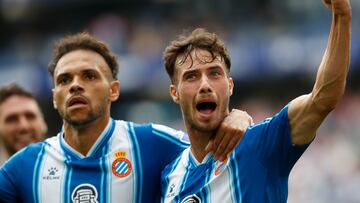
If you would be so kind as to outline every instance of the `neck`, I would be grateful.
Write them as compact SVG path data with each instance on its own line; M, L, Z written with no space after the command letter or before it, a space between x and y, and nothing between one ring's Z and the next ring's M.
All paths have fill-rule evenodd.
M207 154L208 153L205 149L209 141L212 137L214 133L215 132L202 132L198 130L188 128L188 132L191 145L191 150L194 156L199 163L201 163Z
M99 137L106 127L109 121L110 117L108 116L102 118L98 118L100 119L96 120L84 127L73 126L66 122L64 124L64 138L67 143L74 149L83 155L86 156L89 151Z

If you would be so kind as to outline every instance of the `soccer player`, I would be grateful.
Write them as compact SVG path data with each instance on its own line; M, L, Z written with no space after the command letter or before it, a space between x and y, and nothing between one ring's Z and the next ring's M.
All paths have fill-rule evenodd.
M16 84L9 84L11 85L4 86L0 88L0 166L11 156L18 151L29 144L43 140L44 136L47 131L47 126L37 101L33 95Z
M115 57L106 44L85 33L81 33L61 39L55 46L53 59L49 66L49 71L54 80L53 97L53 103L63 120L63 126L61 132L56 136L35 145L31 145L13 156L0 171L0 202L96 202L155 202L160 201L160 178L161 170L183 150L187 147L188 143L181 140L184 134L161 125L149 124L137 124L121 120L115 120L110 117L110 104L120 96L120 85L117 79L118 65ZM251 120L245 112L235 111L228 115L217 133L222 139L218 142L215 138L209 148L217 153L219 146L226 146L238 143ZM219 158L227 153L225 148L220 150Z
M288 177L291 169L313 139L319 126L328 114L332 111L344 92L346 76L348 71L349 61L351 8L348 0L330 0L325 2L333 14L332 24L327 49L319 68L315 84L312 92L294 99L273 117L251 127L246 132L243 139L226 161L222 162L214 160L212 155L204 149L214 131L228 111L229 98L232 94L234 85L229 75L230 67L230 60L229 55L223 43L217 36L202 29L197 29L187 36L181 36L167 47L164 53L165 67L171 79L170 92L173 100L180 105L191 145L162 172L162 202L195 203L219 202L250 203L279 203L287 201L288 189Z

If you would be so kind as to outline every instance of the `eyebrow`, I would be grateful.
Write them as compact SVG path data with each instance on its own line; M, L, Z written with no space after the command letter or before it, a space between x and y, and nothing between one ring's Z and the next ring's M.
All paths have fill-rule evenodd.
M66 72L64 73L59 74L56 78L56 80L60 78L67 77L71 76L69 75L71 74Z
M185 75L198 72L198 70L185 70L183 75Z
M99 71L93 69L87 68L80 70L80 73L97 72ZM58 77L63 76L61 77L66 76L72 75L68 72L63 72L65 73L60 73L58 76Z

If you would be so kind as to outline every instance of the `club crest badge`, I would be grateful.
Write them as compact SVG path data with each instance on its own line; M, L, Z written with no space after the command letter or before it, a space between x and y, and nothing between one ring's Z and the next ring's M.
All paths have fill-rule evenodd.
M130 161L126 158L125 157L126 152L117 152L115 155L116 159L113 161L112 166L112 171L115 176L122 178L122 177L126 177L131 173L132 169L132 165Z
M225 170L228 163L228 159L227 159L223 162L216 161L215 166L215 176L218 176L219 175Z

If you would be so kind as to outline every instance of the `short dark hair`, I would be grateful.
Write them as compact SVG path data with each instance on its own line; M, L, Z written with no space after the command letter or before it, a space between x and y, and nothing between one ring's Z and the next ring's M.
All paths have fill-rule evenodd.
M12 83L12 84L4 86L3 85L0 89L0 104L1 104L10 97L15 96L20 96L30 98L35 100L36 102L36 99L33 94L32 94L21 87L19 85Z
M214 33L211 33L206 30L202 28L198 28L194 30L189 34L185 35L179 35L175 40L171 42L169 46L167 46L163 54L163 58L165 63L165 68L173 84L175 82L174 77L174 73L175 63L176 59L179 55L184 54L184 58L183 63L185 60L188 56L192 57L190 53L196 48L203 49L209 51L212 55L212 60L216 59L216 55L220 55L224 61L227 69L228 73L230 72L231 61L229 53L225 46L223 41Z
M93 51L99 54L104 58L112 73L112 76L116 81L119 67L116 55L110 51L108 45L104 42L92 36L88 32L83 32L72 35L67 36L57 41L54 46L53 53L53 57L48 67L48 70L51 76L54 77L54 72L58 62L62 56L72 51L82 49Z

